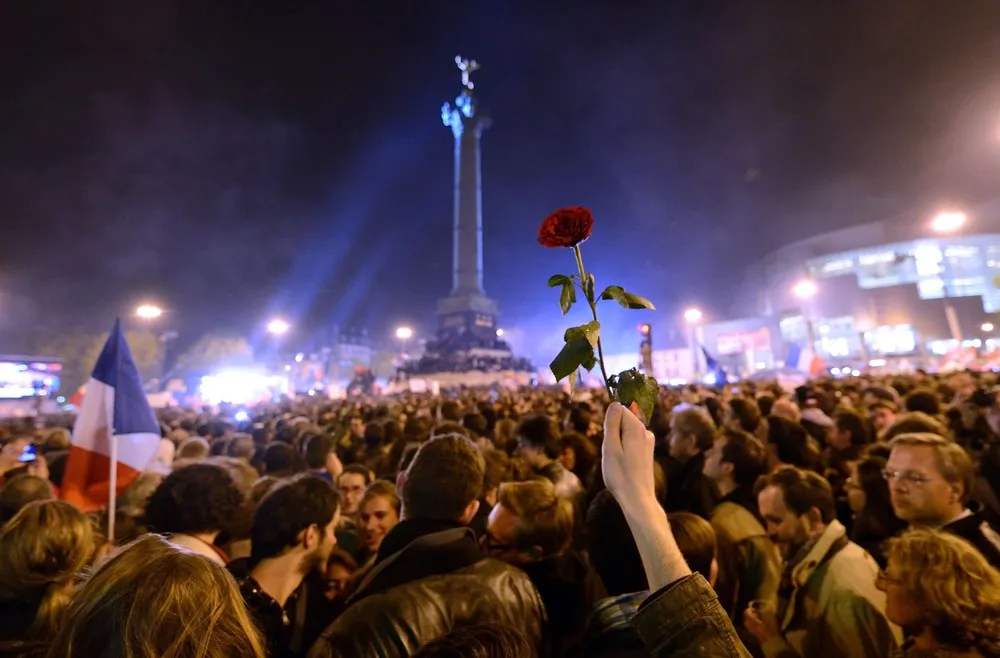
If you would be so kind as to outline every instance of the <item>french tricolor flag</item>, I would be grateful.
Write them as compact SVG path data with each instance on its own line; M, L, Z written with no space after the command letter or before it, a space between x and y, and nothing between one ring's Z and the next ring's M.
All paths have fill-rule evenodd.
M141 383L141 379L122 330L121 321L117 320L86 386L75 424L62 485L63 498L85 511L94 511L106 506L113 509L115 499L150 463L158 450L161 438L159 425L150 407Z
M826 367L825 361L809 348L803 348L796 344L792 344L789 349L789 353L785 363L789 366L796 369L813 377L818 376Z

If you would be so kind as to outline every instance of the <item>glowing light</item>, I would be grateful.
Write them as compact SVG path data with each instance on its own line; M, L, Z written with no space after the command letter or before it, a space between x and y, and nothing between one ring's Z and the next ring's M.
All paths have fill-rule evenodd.
M861 374L861 372L859 370L855 369L851 371L851 375L855 377L859 377Z
M286 378L280 377L270 377L258 371L242 369L222 370L215 374L202 377L200 382L199 393L203 400L209 404L229 403L242 405L254 403L272 398L275 391L283 388L283 382L287 382Z
M395 333L396 338L400 340L408 340L412 338L414 334L413 328L406 326L401 326L396 328Z
M285 334L290 330L291 326L287 321L279 318L275 318L270 321L267 326L267 331L273 335L279 336Z
M967 223L967 217L965 213L953 211L946 211L940 213L932 220L930 225L932 230L938 233L952 233L962 228Z
M982 323L981 330L984 332L991 332L995 329L993 323L987 322L983 324Z
M295 359L294 359L296 363L302 363L304 359L304 355L303 353L300 353L296 354Z
M150 320L159 318L163 315L163 311L160 307L153 305L140 305L136 310L135 315L140 318Z
M502 328L498 328L496 331L496 336L499 337L503 337L504 333L504 331Z
M869 361L869 367L882 367L887 364L887 360L883 359L873 359Z
M701 310L697 308L691 308L685 309L684 314L684 320L690 324L696 324L700 322L703 318L703 314Z
M793 293L798 297L804 299L810 298L816 295L818 291L818 288L815 282L811 279L806 278L800 281L793 286Z
M234 420L239 423L244 423L250 420L250 416L248 412L244 410L239 410L234 415Z

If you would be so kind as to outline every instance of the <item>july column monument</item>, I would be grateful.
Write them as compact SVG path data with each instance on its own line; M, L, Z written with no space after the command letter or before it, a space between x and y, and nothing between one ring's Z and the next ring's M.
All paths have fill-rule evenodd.
M481 136L490 125L490 117L480 109L473 92L472 74L481 67L477 62L457 56L455 62L461 73L462 89L453 104L446 102L442 108L442 122L453 131L454 140L453 241L452 289L449 296L438 301L439 332L443 338L475 337L489 341L496 340L497 303L487 296L483 287L483 247L481 169Z

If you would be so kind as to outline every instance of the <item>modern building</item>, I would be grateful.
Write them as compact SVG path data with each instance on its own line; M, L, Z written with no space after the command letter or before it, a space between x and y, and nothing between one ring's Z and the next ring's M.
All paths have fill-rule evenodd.
M793 243L773 252L749 269L740 299L747 300L739 311L743 319L705 325L700 330L703 344L724 363L743 372L781 367L791 344L809 345L831 365L878 365L895 360L928 361L956 349L959 338L965 347L994 348L993 323L1000 327L996 314L1000 309L1000 202L936 218L902 218L849 227Z

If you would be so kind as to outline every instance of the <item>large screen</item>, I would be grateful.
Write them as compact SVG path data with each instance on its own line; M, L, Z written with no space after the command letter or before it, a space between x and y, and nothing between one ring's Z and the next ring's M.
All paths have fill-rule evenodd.
M0 360L0 399L20 399L38 396L49 397L53 396L59 391L62 364L55 362L16 361L8 360Z

